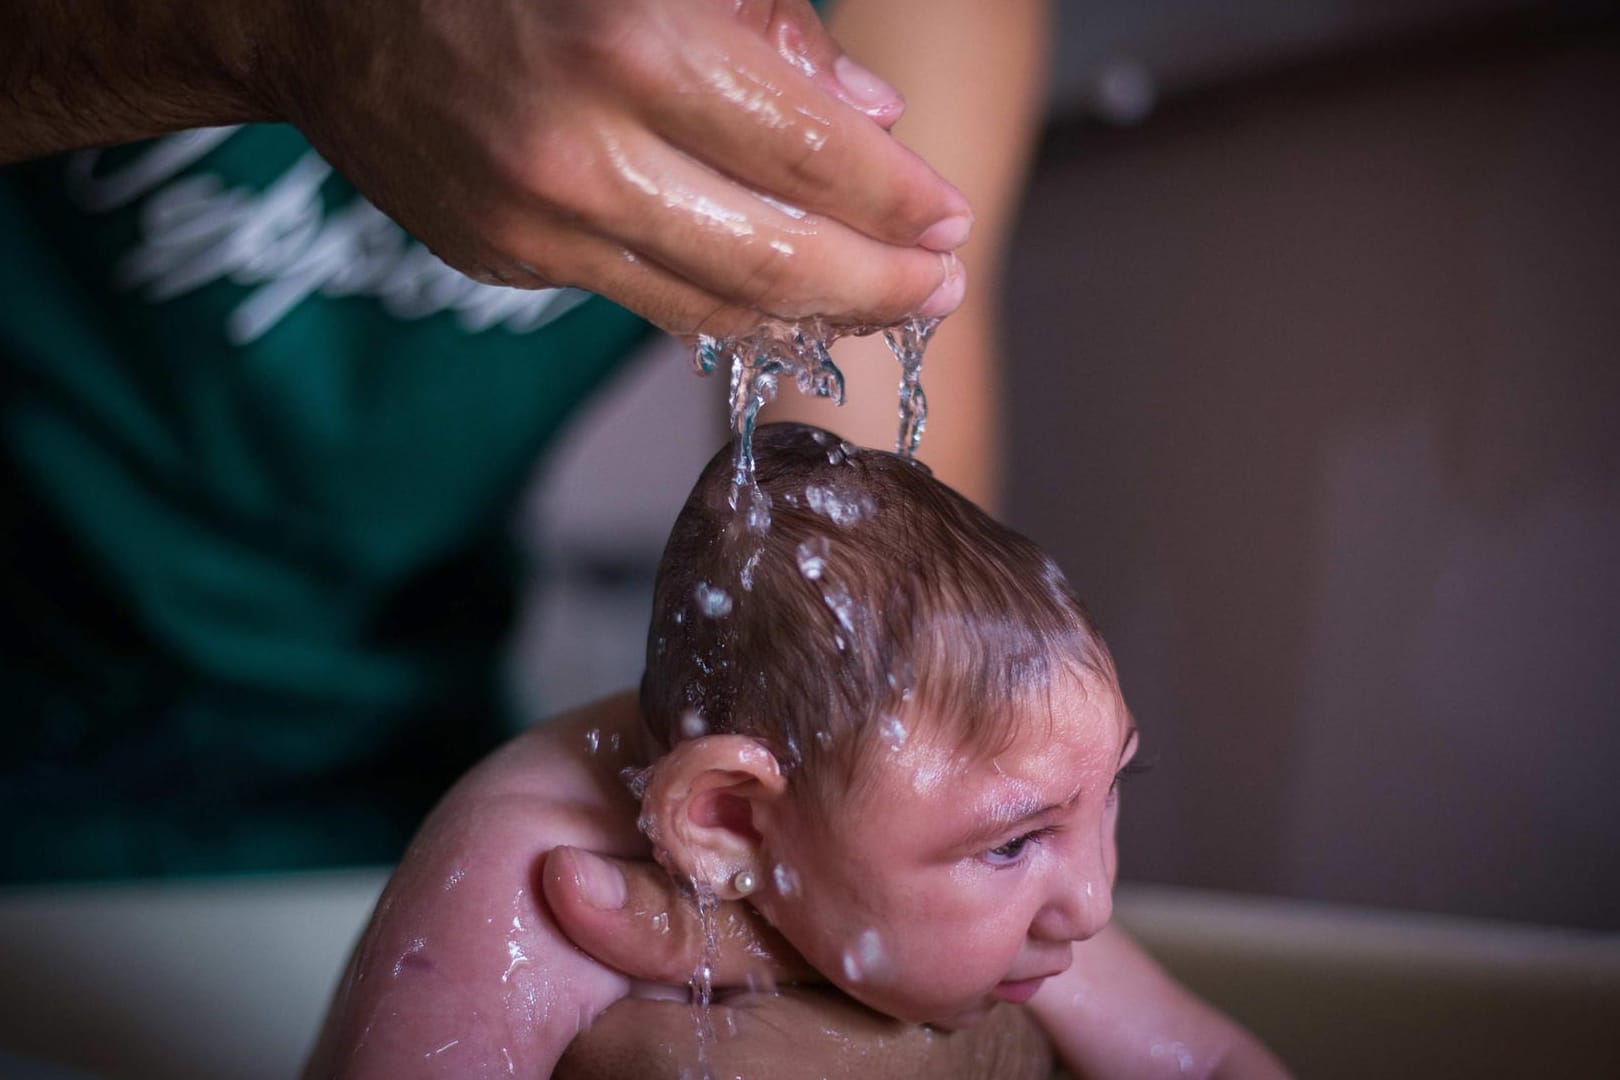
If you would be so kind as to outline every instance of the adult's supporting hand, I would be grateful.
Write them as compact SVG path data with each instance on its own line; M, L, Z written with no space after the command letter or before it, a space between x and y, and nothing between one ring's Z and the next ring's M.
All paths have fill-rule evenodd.
M1049 1042L1024 1007L1000 1005L975 1026L951 1032L935 1031L884 1017L826 988L792 987L773 993L740 993L713 1007L709 1019L716 1034L699 1059L691 1007L683 1003L628 998L608 1009L592 1028L571 1045L554 1074L560 1080L641 1080L703 1074L698 1062L706 1059L710 1076L769 1078L773 1080L823 1080L827 1078L912 1077L970 1080L1045 1080L1052 1075L1053 1055Z
M689 902L656 865L635 823L639 808L619 778L621 768L637 763L641 726L633 697L621 694L525 732L465 776L425 822L383 894L344 975L305 1075L311 1080L482 1075L481 1070L547 1077L571 1042L615 1004L660 982L678 995L704 953ZM755 1036L731 1041L739 1060L770 1061L796 1038L839 1027L855 1006L836 997L803 991L776 1004L746 999L730 1003ZM735 903L720 907L715 986L740 988L762 972L783 983L810 974L750 909ZM905 1045L929 1066L914 1074L983 1078L976 1042L908 1039ZM854 1025L840 1054L878 1051L901 1034L894 1023L871 1017ZM691 1020L685 1005L666 1012L643 1000L617 1015L616 1023L647 1035L667 1030L671 1014ZM990 1030L985 1045L1024 1058L1045 1053L1040 1043ZM637 1027L635 1016L658 1017L660 1026Z
M966 199L885 131L902 108L897 93L843 56L804 0L497 0L476 4L357 2L309 5L181 0L86 0L82 5L24 4L0 49L0 161L204 124L258 119L289 120L366 195L453 265L480 278L524 286L575 285L607 295L676 333L732 333L769 316L822 314L844 322L889 323L911 312L942 314L959 304L966 284L951 251L965 239L971 219Z
M548 907L562 929L581 949L614 968L671 987L687 982L700 962L708 962L716 993L706 1024L714 1040L699 1046L691 1008L683 994L640 993L614 1003L571 1043L554 1075L567 1080L639 1080L644 1077L697 1075L704 1060L711 1075L793 1078L920 1076L966 1080L1043 1080L1051 1074L1053 1055L1050 1042L1023 1008L1001 1005L984 1022L955 1032L934 1031L875 1013L830 987L747 905L721 902L706 929L690 897L676 894L666 873L654 863L611 858L563 847L547 858L542 877Z

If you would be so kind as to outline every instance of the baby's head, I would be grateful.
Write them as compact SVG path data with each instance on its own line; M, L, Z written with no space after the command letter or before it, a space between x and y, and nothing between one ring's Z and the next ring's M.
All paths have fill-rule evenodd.
M770 527L751 531L733 508L729 449L706 468L675 524L660 567L642 691L643 712L662 753L645 793L644 815L660 857L673 870L723 898L746 896L808 961L848 994L891 1016L948 1025L971 1020L998 1000L1023 1000L1069 962L1070 943L1096 933L1108 921L1114 869L1115 778L1136 744L1108 652L1056 565L1033 543L1000 525L907 458L848 446L826 432L800 425L770 425L755 433L756 478L770 505Z

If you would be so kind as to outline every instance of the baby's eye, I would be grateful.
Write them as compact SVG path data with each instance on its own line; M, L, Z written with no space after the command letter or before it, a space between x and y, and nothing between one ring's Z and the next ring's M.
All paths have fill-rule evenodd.
M1041 842L1049 830L1039 829L1019 836L1003 844L988 850L985 854L986 861L993 865L1004 866L1016 864L1029 846Z

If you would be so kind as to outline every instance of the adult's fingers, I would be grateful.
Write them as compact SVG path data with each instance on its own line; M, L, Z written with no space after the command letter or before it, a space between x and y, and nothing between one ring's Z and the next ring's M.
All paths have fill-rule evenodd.
M530 221L514 217L507 231L515 255L501 266L486 262L483 275L516 285L566 284L590 289L635 311L671 333L737 336L769 317L792 319L818 314L843 324L890 325L912 314L943 316L961 304L966 278L954 254L886 246L833 223L799 220L730 185L651 140L644 140L647 155L664 159L664 166L634 165L640 175L657 171L662 202L652 213L632 184L600 202L596 212L573 224L539 211Z
M733 18L757 32L785 61L803 72L824 91L889 130L904 113L904 99L895 87L848 56L827 30L808 0L734 0Z
M825 90L826 73L808 75L750 29L724 16L710 19L711 26L671 47L664 92L642 94L638 106L651 130L698 161L782 202L827 216L860 233L889 244L951 251L965 241L973 219L966 197L884 129Z
M952 254L881 243L835 220L777 207L643 133L632 133L618 144L620 168L637 178L623 185L617 198L603 200L590 225L609 238L622 237L637 255L651 258L671 272L731 304L788 319L824 313L842 321L886 325L912 314L941 317L959 305L965 286Z
M541 869L542 888L552 915L575 945L597 960L637 979L677 985L689 981L705 959L709 962L714 987L731 987L814 978L814 972L752 909L741 903L721 902L712 910L714 955L704 955L710 937L691 898L682 896L664 870L655 863L618 860L566 846L550 851Z

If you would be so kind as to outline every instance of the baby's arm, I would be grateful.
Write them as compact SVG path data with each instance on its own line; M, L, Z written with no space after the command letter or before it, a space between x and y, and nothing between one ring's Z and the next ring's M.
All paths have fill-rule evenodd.
M1111 926L1095 937L1075 946L1073 967L1045 984L1028 1006L1055 1044L1058 1056L1077 1077L1139 1078L1158 1077L1264 1078L1288 1077L1287 1069L1253 1035L1178 984L1121 930Z
M539 870L546 852L563 843L630 858L648 858L646 843L635 828L636 806L615 775L621 759L616 752L639 728L633 701L625 696L604 701L519 736L473 770L451 790L421 828L381 898L336 997L306 1075L315 1078L468 1076L511 1070L517 1075L546 1076L572 1037L628 989L628 979L576 949L560 931L539 896ZM600 750L589 753L591 731Z

